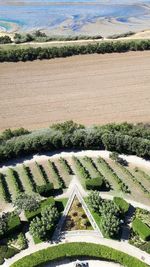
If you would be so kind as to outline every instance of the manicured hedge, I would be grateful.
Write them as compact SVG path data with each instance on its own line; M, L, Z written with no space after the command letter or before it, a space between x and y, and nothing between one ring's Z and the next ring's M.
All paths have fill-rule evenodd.
M8 228L7 233L10 234L14 233L19 230L20 230L21 226L21 222L19 216L17 215L11 215L11 213L8 219Z
M150 239L150 227L144 223L138 218L135 218L132 224L132 225L134 232L138 234L141 238L142 239L145 241L149 241Z
M73 243L63 244L56 246L50 247L46 249L36 252L19 260L10 266L13 267L33 267L42 266L47 263L51 261L58 260L60 260L64 258L78 258L83 256L86 257L95 258L105 260L113 261L119 263L124 266L129 267L148 267L148 265L135 258L124 253L108 247L101 245L94 244L90 243L84 243L80 242L82 243Z
M85 182L87 191L88 190L101 190L103 188L104 180L100 177L95 177L97 178L87 179Z
M20 251L18 249L11 247L6 246L8 245L0 245L0 265L4 263L4 259L7 259L12 257Z
M55 201L53 197L50 197L45 200L41 201L40 206L37 210L33 211L25 211L25 215L28 220L29 221L30 221L35 217L39 215L40 215L42 209L47 206L50 205L55 205Z
M118 207L124 214L128 212L130 205L129 203L122 198L118 197L114 197L114 199L113 200Z
M38 193L42 196L47 197L51 195L52 195L53 189L54 189L53 184L54 183L48 183L44 185L37 185L36 188L37 193Z

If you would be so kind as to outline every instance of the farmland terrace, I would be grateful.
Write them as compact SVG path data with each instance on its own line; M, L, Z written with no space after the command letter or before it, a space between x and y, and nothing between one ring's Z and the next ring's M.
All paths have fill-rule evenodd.
M142 52L132 52L116 54L94 55L88 55L57 59L22 63L4 63L0 64L0 93L1 97L0 102L0 131L9 127L15 128L23 125L30 129L38 128L48 126L52 123L72 119L76 121L87 125L99 123L120 122L124 121L133 122L146 122L150 121L150 92L149 88L150 80L150 51L144 51Z

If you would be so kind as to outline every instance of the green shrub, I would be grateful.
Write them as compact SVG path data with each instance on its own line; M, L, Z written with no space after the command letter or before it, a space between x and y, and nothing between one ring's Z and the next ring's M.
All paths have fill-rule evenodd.
M14 202L14 206L16 207L18 212L20 212L25 210L32 211L36 211L34 210L38 209L39 205L39 200L37 196L35 195L29 195L25 193L20 193L17 197Z
M11 265L11 267L33 267L42 266L47 263L52 261L65 259L68 258L93 257L94 258L105 260L112 261L119 263L124 266L129 267L148 267L147 263L142 262L139 260L120 251L118 251L112 248L101 245L89 243L84 243L80 242L82 243L73 243L63 244L51 247L48 248L34 253L19 260Z
M10 37L6 35L4 36L0 36L0 44L7 44L12 43L12 41Z
M120 124L109 124L102 126L98 126L81 129L77 129L72 132L68 132L52 129L43 129L31 132L32 133L17 137L12 138L0 145L0 163L17 157L29 155L46 151L53 152L60 149L64 150L65 149L106 149L110 151L116 151L119 153L130 154L134 154L138 156L146 157L150 157L150 128L146 125L136 125L125 123ZM31 174L30 170L27 166L23 166L26 176L30 177L32 187L35 192L36 185L34 179ZM120 188L123 188L124 191L129 192L129 190L124 183L120 181ZM115 180L119 182L117 176Z
M5 254L5 258L7 259L12 257L18 253L19 253L19 250L15 248L11 247L8 247L8 248Z
M135 218L132 223L132 225L134 232L138 234L142 240L143 239L145 241L149 241L150 239L150 227L149 227L138 218Z
M6 245L0 245L0 265L4 263L4 259L7 259L12 257L19 252L19 250L15 248L9 247Z
M16 232L18 232L21 228L22 225L20 219L18 215L12 214L10 213L8 216L7 225L8 223L8 228L6 233L7 235L8 236L15 233Z
M130 205L130 204L122 198L118 197L114 197L113 199L114 203L115 203L122 213L126 214L128 212Z
M86 185L86 189L89 190L99 190L103 189L104 182L102 178L100 177L95 177L97 178L87 179L85 183Z
M46 183L48 184L37 186L36 185L36 189L37 193L38 193L42 196L47 197L51 195L53 191L54 187L53 188L53 183Z
M53 197L50 197L40 202L40 204L39 208L38 208L34 211L25 211L25 215L28 220L29 221L30 221L37 216L41 214L41 210L45 207L51 205L55 205L55 201Z

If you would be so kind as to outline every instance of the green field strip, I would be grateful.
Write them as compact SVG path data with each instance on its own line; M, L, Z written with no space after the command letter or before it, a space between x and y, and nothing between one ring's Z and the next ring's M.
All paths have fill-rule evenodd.
M72 159L73 160L76 171L75 171L79 177L85 181L87 179L91 179L91 177L89 171L87 169L82 163L79 157L77 157L73 156Z
M11 202L11 197L10 193L8 189L8 186L6 182L5 175L2 173L0 173L0 201L6 203L4 202L8 203L6 202Z
M57 179L59 187L60 188L66 188L65 181L64 182L63 178L59 172L59 171L54 161L50 160L48 160L48 163L50 167L54 177L56 178L54 179Z
M47 175L46 174L42 165L41 165L37 162L35 162L35 165L37 169L39 172L39 174L43 182L43 184L46 184L48 181Z
M73 175L74 174L72 169L66 158L60 157L58 160L59 162L62 166L64 172L69 175Z
M58 184L56 179L54 178L52 174L49 166L48 161L43 161L40 165L42 166L45 172L46 177L47 175L48 182L53 183L54 187L54 188L58 188Z
M18 195L18 193L19 193L14 180L13 180L9 171L9 169L7 169L6 174L6 182L8 186L8 190L9 190L11 196L11 200L14 201Z
M34 191L34 186L33 186L29 176L28 175L25 170L23 165L22 164L18 166L17 165L16 169L18 172L20 179L22 182L25 192L30 193Z
M71 181L71 177L66 171L64 168L63 164L60 164L62 163L58 160L60 159L57 159L53 161L55 164L58 170L58 171L65 183L66 187L68 187Z
M150 197L150 193L149 192L139 180L129 171L129 169L119 163L116 162L116 165L119 166L117 167L121 169L124 174L126 174L126 178L127 177L131 179L135 186L136 184L140 191L142 191L146 196ZM134 190L135 190L135 189L133 186Z
M119 186L115 178L114 177L113 173L110 170L103 160L101 163L100 163L96 157L94 160L94 161L98 169L109 183L110 183L111 188L116 191L120 190L119 189Z
M135 168L129 167L129 171L134 175L139 182L141 182L144 187L147 188L147 189L150 193L150 180L148 179L147 179L146 175L143 174L145 174L143 170L142 172L138 167L138 171L136 171L137 169L137 167L135 171Z
M81 162L88 171L90 174L91 178L95 178L99 176L100 173L99 170L96 169L93 164L91 160L91 158L87 157L84 157L80 158L80 160Z
M46 172L48 175L50 182L52 182L54 186L55 189L58 189L60 187L59 184L58 180L52 167L50 163L49 165L49 159L48 161L44 163L44 167Z
M29 167L33 176L34 182L35 180L36 185L40 186L46 183L43 181L43 177L41 175L41 173L40 173L38 168L35 162L31 162L33 163L28 164Z

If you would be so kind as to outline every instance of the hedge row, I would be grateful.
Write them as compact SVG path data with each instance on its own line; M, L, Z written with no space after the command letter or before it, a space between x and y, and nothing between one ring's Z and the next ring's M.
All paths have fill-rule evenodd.
M102 190L103 189L104 181L101 177L95 177L97 178L87 179L85 182L87 191L88 190Z
M51 184L49 181L49 183L42 185L37 185L36 189L37 193L38 193L42 196L44 197L48 197L48 196L52 195L54 187L52 182Z
M132 223L132 225L134 232L138 234L141 238L142 239L145 241L150 241L150 227L143 222L138 218L135 218Z
M4 174L0 173L0 185L1 191L0 191L4 200L7 202L11 202L11 197L8 187L7 182L6 182Z
M112 177L114 178L114 181L115 179L121 191L126 192L124 193L128 193L130 192L128 186L122 181L111 167L104 159L99 157L98 159L98 163L104 165L105 169L106 167Z
M42 266L47 263L53 261L60 260L68 258L78 258L82 257L95 258L95 259L112 261L119 263L124 266L129 267L147 267L149 266L145 263L129 255L111 248L101 245L94 244L90 243L84 243L80 242L82 243L73 243L63 244L56 246L50 247L46 249L36 252L19 260L11 265L11 267L33 267Z
M103 186L104 188L102 189L108 189L106 190L110 189L110 185L108 181L107 180L100 171L95 163L92 158L91 158L87 156L86 156L82 159L90 165L89 167L92 169L93 169L94 173L96 174L95 177L101 177L101 178L103 181Z
M11 168L9 168L7 174L9 178L10 179L12 180L15 187L16 195L17 195L22 192L24 192L24 189L22 183L16 170L15 170Z
M33 176L29 167L24 164L22 164L22 167L27 179L28 179L30 185L32 189L32 191L36 192L36 184L34 180Z
M11 213L7 215L8 217L6 218L7 226L6 232L1 236L0 235L0 239L4 239L2 238L7 237L17 232L21 229L22 225L20 219L18 215Z
M116 163L122 170L122 171L128 175L128 177L130 177L133 181L135 183L138 185L139 185L139 186L144 193L150 196L150 191L146 189L144 185L143 186L142 182L137 179L136 178L127 168L120 164L121 163L116 162Z
M43 47L33 48L34 47L26 48L20 48L14 49L12 48L8 49L0 50L0 62L9 61L15 62L20 61L30 61L38 59L50 59L54 58L65 57L82 54L91 54L96 53L100 54L109 53L116 53L131 51L137 51L150 50L150 40L137 40L129 41L125 40L127 41L121 41L111 42L107 41L101 42L94 44L69 46L53 47L46 47L48 48Z
M131 124L123 124L114 124L94 127L81 129L74 127L74 129L71 133L67 127L64 131L52 129L53 128L34 131L29 134L17 137L12 138L0 145L0 162L8 161L8 160L22 156L22 157L36 153L41 153L46 151L53 152L57 150L74 149L86 149L84 150L93 149L106 149L110 151L115 151L119 153L130 154L136 154L137 156L141 156L150 157L150 131L148 127L145 130L144 126L140 128ZM67 124L68 122L63 123Z
M11 247L9 247L6 245L0 245L0 264L1 266L4 262L4 259L7 259L13 257L17 252L18 254L19 250L15 248Z
M52 171L54 176L57 180L59 185L59 188L62 188L60 189L65 188L65 184L56 166L54 162L51 162L49 159L48 161L49 165Z
M87 179L91 179L90 173L89 172L83 165L79 159L74 156L72 158L75 164L75 166L77 170L77 171L82 178Z
M49 183L49 180L45 171L42 165L41 165L35 161L35 164L39 172L41 177L42 177L44 185L46 183Z
M59 161L62 165L67 174L72 175L73 175L73 171L66 159L65 159L61 157L60 157Z
M130 205L129 203L122 198L118 197L114 197L113 200L114 202L121 211L125 214L128 212Z

